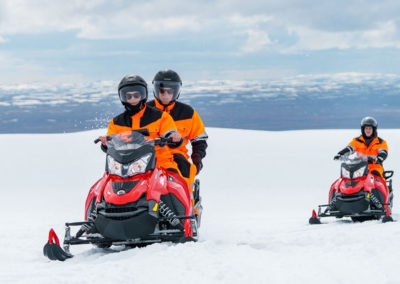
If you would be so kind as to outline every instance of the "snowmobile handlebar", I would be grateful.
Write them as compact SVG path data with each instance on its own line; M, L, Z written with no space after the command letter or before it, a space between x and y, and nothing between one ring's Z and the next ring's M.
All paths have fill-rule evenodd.
M168 145L173 145L178 142L174 142L173 143L172 138L158 137L160 138L156 138L153 140L155 145L163 146ZM94 140L95 145L96 144L102 141L100 140L102 139L98 138ZM107 141L111 140L111 137L109 136L107 136Z
M182 144L183 140L182 138L181 141L175 142L174 143L171 137L159 137L152 140L149 140L154 142L154 145L157 145L161 147L168 146L173 148L178 147ZM102 141L100 137L96 139L94 141L95 145L96 144ZM109 135L107 135L106 138L107 141L109 141L113 138Z
M163 147L167 145L175 145L173 144L177 142L173 142L171 137L165 138L167 137L158 137L160 138L156 138L153 140L155 145L157 145Z
M357 152L355 153L350 153L342 155L341 155L336 159L334 159L334 160L342 162L347 161L350 159L354 159L354 158L364 160L368 162L368 164L378 163L377 161L377 157L375 156L362 154ZM350 158L351 156L352 158ZM354 156L355 155L357 156Z
M99 138L98 138L94 140L95 145L96 144L102 140ZM107 141L111 140L111 138L108 134L106 137Z

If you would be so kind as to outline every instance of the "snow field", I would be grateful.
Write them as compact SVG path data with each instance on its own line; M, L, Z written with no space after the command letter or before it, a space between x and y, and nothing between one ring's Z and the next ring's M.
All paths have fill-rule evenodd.
M0 225L0 283L115 283L119 281L126 283L145 283L152 282L175 283L379 283L400 283L400 272L397 268L400 245L400 227L398 222L383 224L379 221L353 223L348 220L325 219L325 225L309 226L308 222L312 209L326 203L329 187L339 174L339 163L332 161L333 156L358 134L360 130L321 130L273 132L209 128L209 148L200 177L204 210L199 242L174 245L168 243L152 245L141 249L107 251L89 246L72 246L71 250L75 257L65 262L50 262L42 254L42 248L46 241L49 228L53 227L63 240L64 222L79 221L83 219L84 202L89 188L103 173L105 156L92 141L105 130L98 130L71 134L21 135L0 135L1 176L0 191L2 198ZM400 141L400 130L379 130L379 136L385 139L389 146L389 156L384 168L394 170L394 218L400 220L397 198L400 150L396 148Z

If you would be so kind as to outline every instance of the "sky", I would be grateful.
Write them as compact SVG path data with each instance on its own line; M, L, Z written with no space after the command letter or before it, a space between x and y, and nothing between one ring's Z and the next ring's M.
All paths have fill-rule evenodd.
M151 0L135 1L116 0L112 1L98 0L0 0L0 83L59 82L78 82L102 80L118 80L127 74L138 74L150 81L158 70L169 68L176 70L184 80L268 80L303 74L329 74L345 72L400 74L400 2L393 0L372 1L356 0L317 1L313 0L271 0L265 1L243 0Z

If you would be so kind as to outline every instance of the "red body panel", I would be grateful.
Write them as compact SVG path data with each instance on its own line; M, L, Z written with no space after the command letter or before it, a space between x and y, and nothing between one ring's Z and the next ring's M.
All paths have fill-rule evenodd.
M388 189L385 182L382 178L369 173L368 175L360 178L354 179L339 178L332 184L329 193L329 198L328 202L330 205L330 197L333 191L336 193L340 192L344 194L351 194L359 192L362 188L366 192L372 192L373 189L378 189L385 197L385 203L388 203L389 194ZM353 188L349 183L357 181L359 182Z
M107 172L105 172L102 178L101 178L90 188L85 204L85 220L87 220L87 211L90 204L93 198L96 198L96 202L100 202L98 201L101 200L102 193L105 187L105 185L108 181L110 176Z
M188 216L193 214L193 210L190 193L186 182L180 175L174 172L167 171L157 166L154 170L150 170L143 174L137 175L127 179L124 179L118 176L110 174L106 172L101 179L96 182L91 188L88 194L85 206L85 220L87 220L86 212L93 198L96 198L96 203L101 201L103 196L106 202L116 205L122 205L136 201L146 192L146 200L153 200L159 203L161 195L172 194L185 206L185 215ZM121 195L116 194L113 190L112 185L113 182L127 182L130 181L139 181L130 191L125 194ZM184 224L190 228L190 220L186 219Z

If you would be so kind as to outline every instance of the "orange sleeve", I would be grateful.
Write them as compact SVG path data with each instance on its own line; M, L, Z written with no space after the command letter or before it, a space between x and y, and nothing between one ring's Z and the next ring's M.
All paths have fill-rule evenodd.
M357 138L353 138L352 140L348 145L352 147L354 150L354 151L358 151L357 150L359 143L356 139Z
M113 134L117 134L114 123L113 119L111 119L108 126L107 131L107 135Z
M205 133L205 127L200 117L196 111L194 111L192 119L192 127L188 137L189 140L196 139L194 138L198 137L204 133Z
M380 149L385 150L388 152L388 148L387 144L385 140L383 140L381 144L381 146L379 150L382 150Z
M177 128L173 119L167 112L163 112L161 117L160 128L159 136L163 136L168 133L171 132L177 132Z

